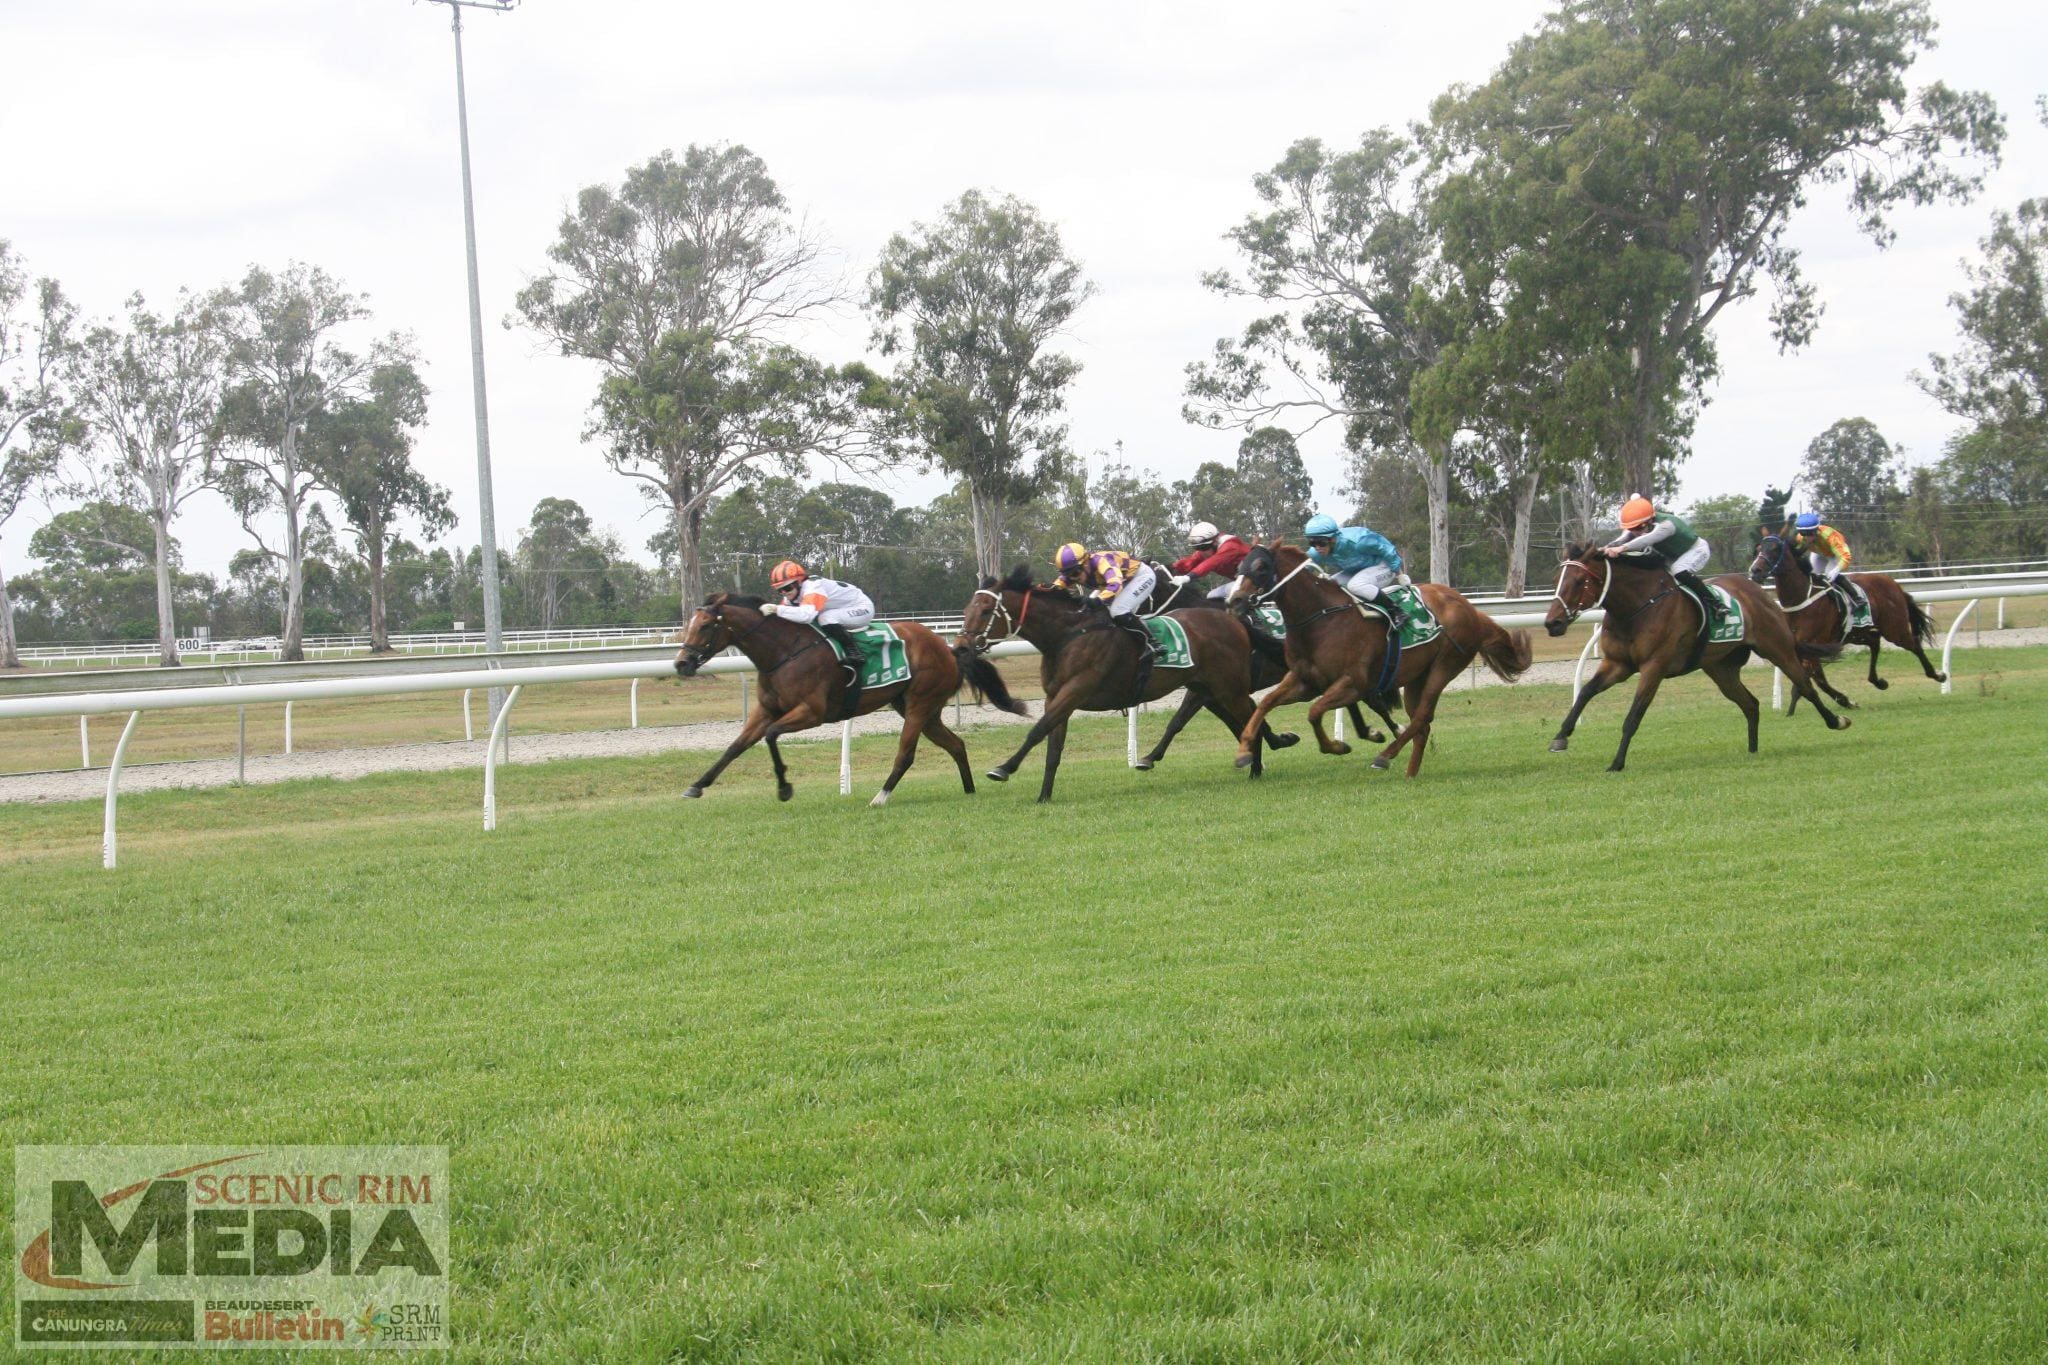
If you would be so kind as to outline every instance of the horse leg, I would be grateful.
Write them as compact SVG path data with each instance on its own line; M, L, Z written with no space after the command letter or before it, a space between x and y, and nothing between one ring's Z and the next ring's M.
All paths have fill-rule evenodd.
M683 793L688 798L701 798L704 792L737 757L761 739L776 719L764 709L757 706L744 724L740 733L706 772Z
M1166 753L1173 740L1197 711L1203 708L1203 699L1189 689L1171 718L1161 738L1154 749L1139 759L1134 766L1141 771L1150 770Z
M1811 665L1813 661L1800 658L1795 653L1791 659L1765 657L1779 668L1793 684L1796 693L1786 708L1789 717L1800 696L1805 696L1830 729L1847 729L1852 722L1845 716L1838 716L1827 708L1811 679L1811 668L1801 665Z
M776 734L770 733L765 740L772 761L774 774L777 785L777 800L786 802L793 797L793 786L787 781L787 770L779 749Z
M1042 804L1051 801L1057 771L1061 758L1068 728L1067 717L1063 716L1047 738L1045 768L1041 791L1037 799Z
M1726 697L1742 711L1746 719L1748 735L1748 753L1757 753L1760 709L1757 699L1741 681L1739 666L1729 666L1727 661L1736 657L1731 654L1713 663L1703 665L1703 669Z
M777 741L782 735L816 727L824 722L825 714L822 705L804 702L786 712L765 730L765 737L774 767L778 800L786 802L793 797L793 786L787 781L787 769L780 753Z
M1564 752L1568 747L1568 742L1584 709L1593 698L1626 678L1632 670L1629 666L1604 657L1594 675L1582 686L1549 747L1551 752Z
M1306 688L1295 673L1290 671L1258 703L1240 738L1240 747L1234 763L1239 768L1251 767L1255 760L1253 748L1260 736L1259 732L1265 725L1267 716L1276 707L1300 700L1307 695Z
M1386 770L1391 761L1410 740L1413 721L1420 702L1420 683L1409 683L1403 690L1404 708L1410 719L1409 726L1397 727L1394 739L1372 761L1371 766L1376 770Z
M1929 658L1924 647L1911 633L1909 629L1907 638L1912 642L1904 647L1909 649L1922 665L1926 677L1937 682L1947 682L1947 675L1935 667Z
M1812 678L1818 688L1842 706L1846 708L1852 708L1856 705L1848 696L1832 686L1826 678L1824 666L1816 659L1812 664Z
M1654 664L1640 673L1635 695L1624 721L1620 744L1609 769L1610 773L1623 771L1627 753L1636 730L1654 698L1662 680L1661 670Z
M905 723L900 733L898 753L890 774L879 791L870 803L871 807L881 807L887 804L896 786L914 762L917 744L925 724L924 713L912 714L906 706L904 710Z
M1207 709L1214 715L1235 735L1251 727L1250 720L1251 714L1249 698L1245 697L1244 705L1237 707L1238 714L1233 716L1221 701L1210 699L1205 704ZM1262 744L1269 744L1272 736L1270 729L1261 724L1253 730L1255 737L1252 749L1251 777L1258 778L1263 776Z
M925 741L934 743L953 758L959 771L965 794L974 795L975 788L966 746L963 740L944 723L941 713L944 699L924 722L923 735Z
M1878 658L1883 644L1882 635L1876 635L1870 642L1867 680L1870 686L1879 691L1888 690L1888 682L1880 678L1877 671Z
M1357 703L1352 703L1347 709L1355 729L1363 741L1377 744L1386 742L1388 735L1369 725L1360 711ZM1374 705L1374 711L1386 725L1389 732L1396 731L1400 728L1392 719L1388 711Z
M1044 713L1031 728L1021 746L1011 757L988 772L988 779L1003 783L1009 779L1036 745L1047 738L1056 727L1063 725L1077 707L1079 698L1079 684L1070 683L1056 696L1048 696Z
M1332 741L1323 727L1323 717L1330 710L1345 706L1359 699L1362 694L1361 689L1346 679L1340 678L1310 704L1308 719L1322 752L1338 756L1348 755L1352 750L1349 744Z

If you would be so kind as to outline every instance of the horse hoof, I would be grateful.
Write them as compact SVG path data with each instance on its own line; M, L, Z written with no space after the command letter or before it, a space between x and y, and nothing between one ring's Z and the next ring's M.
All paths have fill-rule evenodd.
M1376 730L1368 729L1363 737L1368 742L1374 744L1383 744L1387 742L1387 736L1383 733Z
M1624 771L1624 765L1618 762L1610 765L1606 771L1610 773L1620 773Z
M1847 716L1835 716L1831 728L1838 730L1845 730L1851 727L1852 722Z
M1383 757L1377 757L1371 761L1371 769L1383 771L1390 767L1390 761Z
M1268 747L1275 750L1288 748L1300 743L1300 735L1295 733L1278 733L1271 737L1267 742Z
M698 799L702 797L704 793L704 789L700 786L691 786L685 790L684 796L689 799Z
M777 799L782 802L786 802L792 799L794 792L793 786L786 784L780 784L777 790Z
M1006 782L1009 778L1010 774L1002 768L995 768L988 771L986 775L988 780L999 783Z
M1235 758L1234 763L1237 768L1242 769L1251 767L1253 763L1253 757L1248 753L1240 752Z
M1147 758L1142 758L1132 763L1132 767L1136 770L1141 771L1150 771L1154 766L1153 760Z
M885 789L877 792L870 802L871 808L879 808L887 805L891 796L891 792Z
M1938 672L1933 675L1933 680L1941 683L1945 683L1949 681L1949 676L1944 672Z
M1352 751L1352 746L1348 743L1339 742L1332 745L1326 752L1333 756L1348 756Z
M1556 738L1549 744L1549 751L1554 753L1565 752L1568 748L1568 740L1564 738Z
M1872 687L1877 690L1888 690L1889 686L1889 681L1877 678L1872 678L1868 680Z

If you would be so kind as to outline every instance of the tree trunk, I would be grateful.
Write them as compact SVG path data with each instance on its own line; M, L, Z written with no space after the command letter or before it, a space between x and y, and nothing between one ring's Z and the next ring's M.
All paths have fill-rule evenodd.
M161 666L170 667L180 666L175 619L174 590L170 561L171 543L166 517L153 513L150 517L154 534L154 561L157 595L157 608Z
M976 544L976 557L979 574L984 577L1000 577L1003 573L1005 508L1001 497L987 495L971 476L968 481Z
M303 661L303 553L298 507L286 502L285 579L286 595L281 656L283 661Z
M1451 560L1449 515L1450 487L1450 455L1447 447L1426 449L1424 468L1426 478L1429 531L1429 559L1427 569L1427 581L1449 585Z
M1523 478L1521 485L1517 490L1513 513L1513 526L1507 566L1506 596L1513 598L1525 595L1533 513L1541 479L1540 467L1531 469Z
M706 597L700 548L703 513L701 506L693 508L677 503L675 519L680 577L680 619L686 623Z
M386 613L384 573L384 533L380 527L368 538L367 548L370 574L370 606L369 629L372 653L389 652Z
M11 598L8 592L4 567L0 567L0 669L18 669L22 666L19 656L14 624Z

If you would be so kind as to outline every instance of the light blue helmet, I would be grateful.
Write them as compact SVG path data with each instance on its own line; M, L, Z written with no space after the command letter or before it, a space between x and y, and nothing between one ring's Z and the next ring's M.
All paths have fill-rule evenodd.
M1817 530L1821 524L1821 517L1817 512L1807 511L1799 514L1796 520L1796 529L1801 532L1808 532Z
M1328 515L1317 515L1310 520L1304 529L1304 537L1310 539L1336 536L1340 528L1336 520Z

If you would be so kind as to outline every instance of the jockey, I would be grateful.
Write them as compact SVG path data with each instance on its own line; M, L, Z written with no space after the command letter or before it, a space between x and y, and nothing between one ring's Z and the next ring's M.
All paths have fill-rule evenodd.
M770 585L782 601L767 603L762 609L764 615L780 615L784 620L814 624L840 645L857 679L866 661L855 632L872 623L876 611L870 598L855 586L811 575L798 562L785 559L771 570Z
M1709 559L1712 547L1684 519L1667 512L1658 512L1648 498L1637 494L1628 499L1618 514L1623 534L1601 550L1610 558L1623 554L1650 554L1662 560L1672 577L1695 593L1712 622L1724 615L1718 598L1696 573Z
M1150 633L1137 613L1149 600L1157 581L1153 568L1123 551L1109 550L1090 553L1081 543L1071 542L1060 547L1056 556L1059 585L1087 592L1107 604L1111 622L1137 638L1145 652L1141 660L1159 654Z
M1809 511L1798 515L1793 550L1807 553L1811 573L1827 587L1854 586L1848 579L1838 583L1852 562L1850 547L1839 531L1823 523L1818 513Z
M1177 584L1207 575L1221 575L1223 580L1220 585L1211 589L1207 595L1212 600L1224 600L1233 589L1240 564L1249 552L1250 546L1239 537L1220 533L1213 523L1201 520L1192 527L1189 534L1190 552L1169 566Z
M1354 597L1374 603L1389 616L1391 629L1398 629L1406 623L1406 616L1399 604L1381 589L1406 581L1400 555L1392 543L1381 534L1361 526L1339 528L1337 521L1326 514L1313 517L1304 529L1311 559Z

